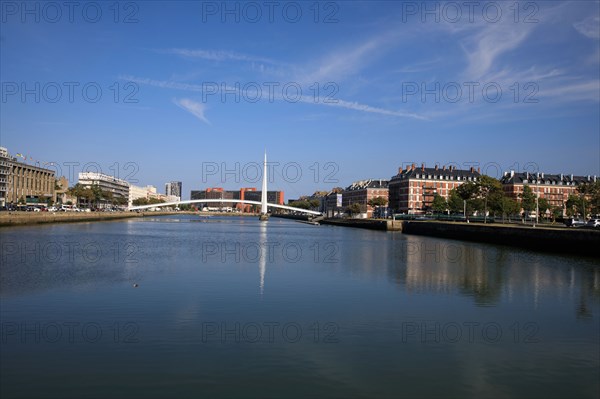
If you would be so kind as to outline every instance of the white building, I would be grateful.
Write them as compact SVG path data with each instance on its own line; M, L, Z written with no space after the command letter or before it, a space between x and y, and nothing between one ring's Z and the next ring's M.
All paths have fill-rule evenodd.
M98 185L101 190L111 192L114 198L129 198L129 183L124 180L100 173L90 172L83 172L78 174L78 183L86 187L90 187L93 185Z
M179 201L179 197L171 195L166 195L158 193L156 187L151 185L148 185L144 187L130 185L129 190L129 207L133 206L133 201L140 198L151 199L157 199L166 202L172 202Z

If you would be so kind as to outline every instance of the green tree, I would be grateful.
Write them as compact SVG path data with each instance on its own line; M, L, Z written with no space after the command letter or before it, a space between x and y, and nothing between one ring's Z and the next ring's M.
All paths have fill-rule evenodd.
M449 194L449 196L447 202L448 209L453 213L462 213L464 208L463 207L463 201L461 197L457 193L456 189L452 189Z
M79 198L83 196L86 189L84 186L79 183L78 183L73 186L69 188L68 187L67 194L70 196L75 197L76 201L75 200L76 204L79 204Z
M368 200L368 205L372 207L384 206L386 205L388 201L386 198L379 196L377 197L375 197Z
M600 213L600 181L584 183L578 184L577 190L580 199L581 207L581 212L585 218L589 214L595 215Z
M545 217L546 213L550 208L550 204L548 200L545 198L539 198L538 201L538 206L539 214L543 216L541 217Z
M536 197L529 185L524 185L523 191L519 196L521 200L521 206L528 216L531 211L535 209L536 203Z
M361 213L361 207L359 203L351 203L347 208L347 210L351 216L357 214Z
M498 180L488 176L482 174L476 184L477 188L477 196L483 200L484 224L487 220L488 199L491 195L493 199L495 194L502 192L502 185Z
M103 199L103 192L98 184L94 184L89 187L91 196L90 194L89 196L91 200L91 204L96 207L97 207L99 202Z
M466 182L455 188L456 192L461 199L468 204L470 200L471 200L477 195L478 191L478 187L475 183L471 182ZM469 216L469 208L465 215L467 222L469 221L468 214Z
M566 211L568 216L571 217L575 216L580 215L582 210L581 205L581 201L578 195L570 194L567 200L566 205Z
M440 213L445 213L448 208L448 204L445 198L441 196L436 193L432 202L431 207L435 212Z
M494 211L500 213L502 216L503 223L508 215L508 219L510 222L510 216L518 213L520 209L520 206L518 202L512 198L502 194L500 195L495 195L493 203Z
M559 218L563 216L563 208L559 206L556 206L551 208L551 215L553 224L555 222L557 218Z
M311 208L311 204L308 201L304 200L301 200L297 201L293 201L287 205L298 208L303 209L307 209L307 210Z

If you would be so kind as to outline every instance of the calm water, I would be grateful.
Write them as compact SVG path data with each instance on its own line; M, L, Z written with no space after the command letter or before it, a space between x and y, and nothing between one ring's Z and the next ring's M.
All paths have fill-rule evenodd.
M0 397L365 397L445 397L598 398L600 391L600 266L597 259L549 255L504 247L355 229L308 225L273 218L266 224L252 218L210 218L183 216L114 222L71 224L1 229L0 310L1 320Z

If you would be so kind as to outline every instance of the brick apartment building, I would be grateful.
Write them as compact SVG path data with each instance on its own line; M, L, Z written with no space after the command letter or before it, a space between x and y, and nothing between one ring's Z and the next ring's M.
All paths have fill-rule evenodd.
M529 185L535 195L539 195L539 198L545 198L551 207L558 207L563 209L563 215L566 211L566 205L569 195L576 194L578 186L583 183L592 183L596 181L597 176L579 176L560 174L530 173L526 172L518 173L511 171L505 173L500 180L503 186L505 194L519 201L525 185Z
M450 191L464 183L469 181L474 182L478 181L480 174L480 169L475 170L472 166L469 170L456 169L454 166L427 168L423 163L419 169L413 164L404 170L401 166L397 174L389 181L389 206L394 213L417 214L424 214L430 209L433 199L436 194L448 199Z
M373 215L374 208L368 205L368 201L377 197L382 197L388 200L388 180L378 179L368 179L354 182L341 193L342 197L342 205L345 209L352 204L357 203L361 206L361 213L363 217L372 217Z

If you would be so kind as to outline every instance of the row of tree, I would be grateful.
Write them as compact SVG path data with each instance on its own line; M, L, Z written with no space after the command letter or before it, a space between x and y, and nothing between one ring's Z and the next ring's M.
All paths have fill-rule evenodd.
M89 188L78 183L66 190L68 195L76 198L77 205L81 204L81 200L85 200L85 202L93 207L97 207L101 203L113 205L126 205L128 201L127 198L119 196L114 196L112 192L101 189L99 185L91 185Z
M132 203L133 207L134 206L153 205L156 204L164 203L166 201L156 198L139 198L133 200Z
M509 220L512 215L521 215L521 209L527 217L532 211L537 209L543 218L549 213L553 220L563 215L563 207L565 207L568 216L586 216L600 213L600 181L580 184L577 188L577 194L571 194L565 204L558 206L552 206L546 198L538 198L536 203L536 195L529 185L524 185L523 191L517 199L508 196L504 191L501 183L495 179L484 175L476 182L467 182L450 191L448 200L436 194L431 205L432 210L436 212L464 213L468 216L476 212L482 212L486 219L488 215L501 216L504 221L507 216Z

